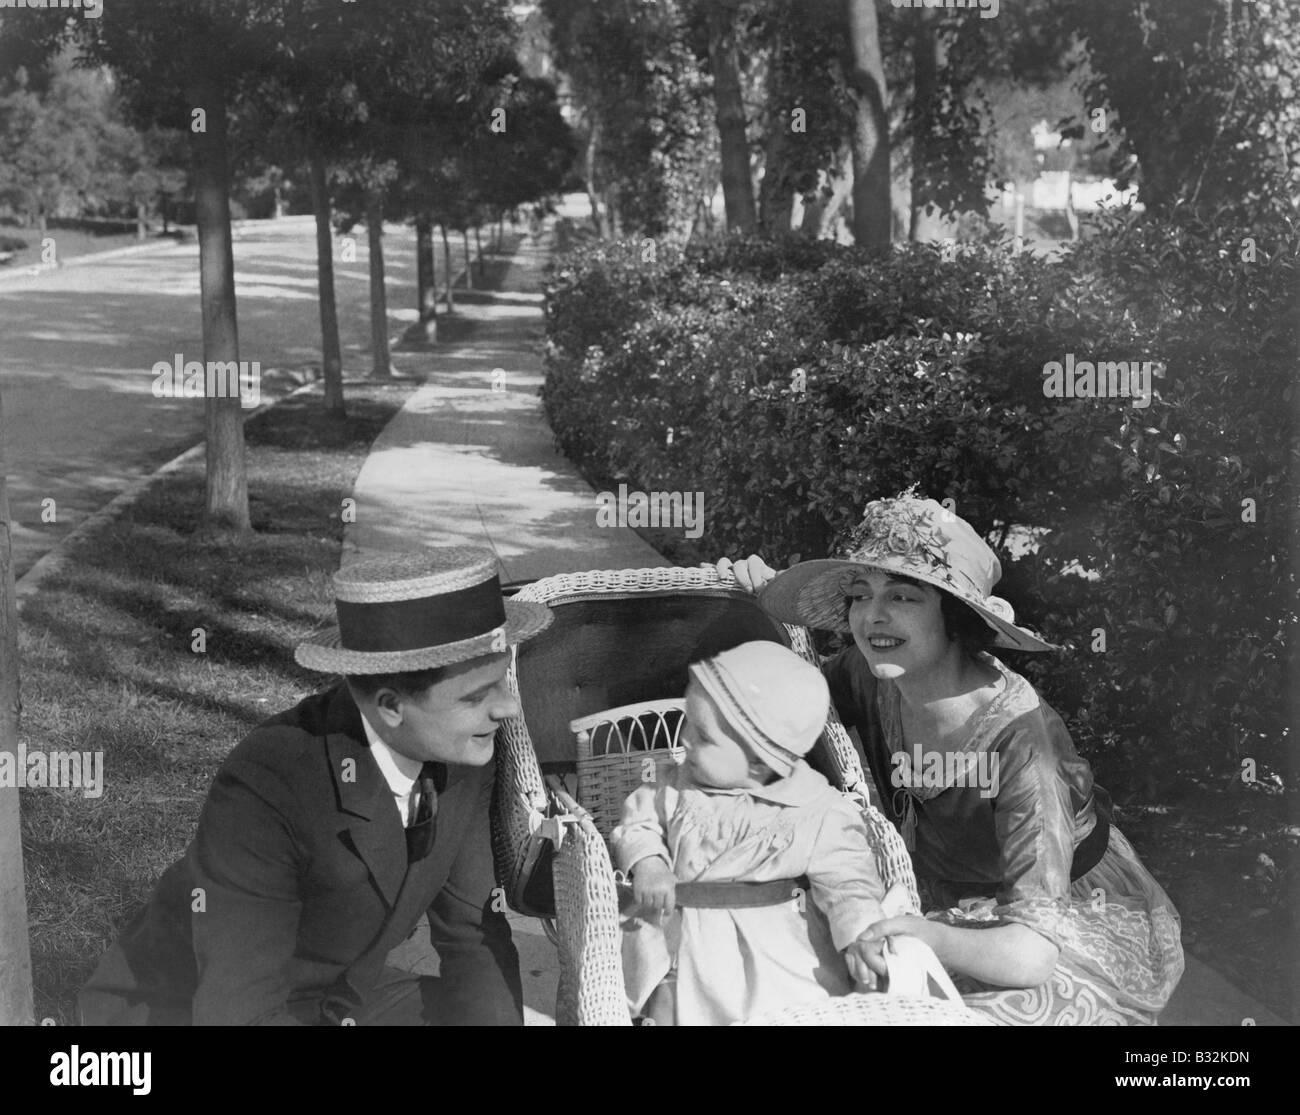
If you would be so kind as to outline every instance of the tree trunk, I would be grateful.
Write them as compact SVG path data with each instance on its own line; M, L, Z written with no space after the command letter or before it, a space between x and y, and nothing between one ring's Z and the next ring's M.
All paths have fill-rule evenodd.
M778 115L773 114L765 140L764 159L764 173L760 188L760 227L765 234L771 236L783 236L790 234L793 215L794 190L788 174L788 161L790 156L789 121L787 116L783 126Z
M846 143L842 147L831 167L824 174L816 200L805 207L801 224L801 233L813 239L821 239L830 235L839 214L848 198L853 184L851 147Z
M493 252L498 255L502 252L503 238L503 214L498 214L496 226L496 240Z
M463 245L465 265L465 284L467 289L474 289L472 261L470 250L468 229L462 229Z
M912 13L913 23L911 41L914 78L913 127L911 142L911 189L908 238L912 242L922 238L924 213L930 192L928 184L933 173L931 135L937 86L937 45L933 25L928 12Z
M454 312L454 297L452 289L452 276L451 251L446 225L440 225L442 239L444 250L445 284L445 299L448 312Z
M367 197L367 217L372 345L372 377L382 378L391 377L393 373L389 345L383 248L383 199L380 191L371 191Z
M791 232L795 191L792 162L795 144L791 131L793 124L792 109L797 106L797 96L792 89L788 73L791 67L786 55L792 48L783 34L773 46L765 80L766 107L763 158L763 176L759 190L759 217L761 230L768 236L784 236Z
M34 1019L31 966L20 819L20 790L15 788L0 788L0 1026L32 1025ZM0 406L0 753L9 753L16 769L20 706L17 620L12 563L11 535L3 442L3 412Z
M199 247L204 361L239 361L239 352L229 196L225 91L219 78L197 79L190 104L206 107L206 132L195 135L195 207ZM205 401L206 445L206 524L243 531L250 529L241 401L237 396L232 398L207 397Z
M136 240L143 241L147 239L147 231L146 208L143 202L137 202L135 207L136 213Z
M1067 171L1066 196L1066 203L1065 216L1070 232L1070 238L1073 243L1079 241L1080 229L1078 215L1073 202L1073 182L1072 171Z
M484 281L485 277L485 267L483 257L483 248L480 234L480 230L477 225L474 230L474 234L477 264L480 282Z
M432 222L426 218L418 218L415 223L417 239L417 307L419 314L419 321L425 325L426 338L431 340L436 332L436 307L437 297L435 271L435 260Z
M757 223L744 107L742 95L733 6L720 0L713 0L708 6L709 40L709 56L713 75L715 110L720 141L721 175L727 223L729 232L752 233Z
M600 131L599 121L592 124L584 154L583 165L584 185L588 196L592 221L597 235L605 239L609 234L606 213L595 185L595 167Z
M341 417L345 414L342 380L341 355L333 266L333 239L326 164L323 153L313 145L309 153L309 170L311 193L316 229L319 301L326 408L329 413Z
M891 193L890 158L885 79L879 40L875 0L842 0L846 34L845 71L854 107L854 120L852 129L853 187L853 232L858 245L872 252L886 252L891 244Z

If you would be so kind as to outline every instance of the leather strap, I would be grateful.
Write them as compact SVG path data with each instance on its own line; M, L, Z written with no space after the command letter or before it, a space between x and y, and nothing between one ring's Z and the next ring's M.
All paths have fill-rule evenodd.
M675 889L675 904L680 907L712 909L729 908L755 908L781 905L808 891L810 883L805 876L783 879L762 882L733 881L721 882L678 882ZM620 909L625 911L635 906L632 887L627 884L619 884Z

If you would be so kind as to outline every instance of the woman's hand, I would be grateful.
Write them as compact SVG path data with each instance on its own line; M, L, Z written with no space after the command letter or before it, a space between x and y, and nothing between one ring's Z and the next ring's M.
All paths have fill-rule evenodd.
M666 917L672 913L675 906L675 876L670 866L662 858L650 857L637 862L632 869L632 883L634 898L645 915L653 917Z
M760 557L755 554L737 563L726 557L721 557L715 565L720 574L733 573L739 586L748 591L756 593L777 575L777 571L772 568Z

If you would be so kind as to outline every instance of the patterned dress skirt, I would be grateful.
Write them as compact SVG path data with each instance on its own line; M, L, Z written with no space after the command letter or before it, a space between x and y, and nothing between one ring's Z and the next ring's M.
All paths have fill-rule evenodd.
M1054 939L1060 946L1058 965L1046 983L1034 988L1000 989L965 976L953 976L967 1006L1006 1025L1153 1025L1175 989L1184 970L1179 916L1168 896L1150 875L1123 834L1112 825L1107 851L1094 868L1071 885L1069 908L1018 910L1016 905L1001 908L1001 921L1020 921ZM957 926L974 927L996 921L993 898L964 900L959 907L934 911L925 916Z

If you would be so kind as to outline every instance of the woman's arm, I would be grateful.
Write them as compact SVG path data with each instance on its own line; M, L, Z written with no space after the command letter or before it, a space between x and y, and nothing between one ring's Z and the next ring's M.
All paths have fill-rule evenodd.
M1013 923L986 929L963 928L932 921L934 941L932 945L941 962L951 971L959 972L993 985L1008 987L1034 987L1046 982L1058 963L1059 947L1024 924Z
M1026 925L1014 923L979 929L958 927L912 915L882 920L871 927L867 940L898 934L907 934L918 937L930 946L946 969L969 976L991 985L1007 987L1035 987L1047 981L1059 959L1059 947Z

